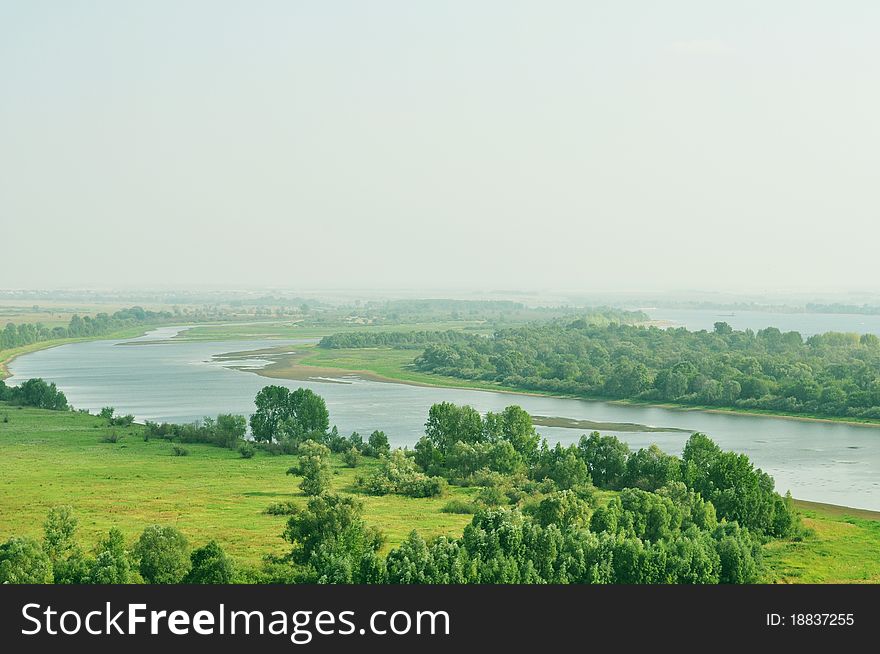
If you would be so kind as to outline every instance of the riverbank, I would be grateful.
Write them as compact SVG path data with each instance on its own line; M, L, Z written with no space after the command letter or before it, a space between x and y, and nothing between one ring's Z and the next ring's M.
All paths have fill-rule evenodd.
M480 390L536 397L552 397L606 402L611 404L641 406L674 410L765 417L778 419L880 428L880 421L798 414L756 409L735 408L607 398L536 391L527 391L492 382L461 379L417 371L412 365L417 351L387 348L326 349L306 345L299 347L293 354L290 347L269 348L252 352L238 352L229 354L255 356L269 362L264 368L246 370L265 377L305 381L338 377L354 376L373 381L406 384L416 386Z
M8 366L13 360L23 355L68 344L102 340L111 340L135 338L142 336L153 330L166 325L162 324L152 324L127 328L112 333L94 336L58 339L52 339L5 350L0 350L0 380L4 380L11 376Z

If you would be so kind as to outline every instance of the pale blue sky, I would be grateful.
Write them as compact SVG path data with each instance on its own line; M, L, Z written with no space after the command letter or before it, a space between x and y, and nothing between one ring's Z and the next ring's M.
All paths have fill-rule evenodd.
M53 2L0 0L0 287L189 285L317 287L634 288L807 289L878 288L877 246L880 220L880 3L868 1L634 2L480 1L316 2Z

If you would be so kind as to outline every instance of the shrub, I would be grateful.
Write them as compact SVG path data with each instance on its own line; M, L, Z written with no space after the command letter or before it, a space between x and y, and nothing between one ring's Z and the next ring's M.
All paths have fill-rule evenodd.
M53 579L51 561L38 542L34 539L22 537L12 537L0 546L0 584L42 584L51 583Z
M360 451L356 447L352 446L350 449L343 453L343 460L346 466L351 468L355 468L359 465L361 456Z
M204 546L193 551L191 555L191 570L184 579L184 583L195 584L228 584L233 582L234 570L232 562L217 542L213 540Z
M475 514L478 508L472 503L458 499L452 499L448 503L442 507L441 512L452 514Z
M383 431L375 430L369 437L367 445L363 449L364 455L377 458L384 455L387 456L390 454L390 448L389 441L386 434Z
M293 502L288 501L282 502L270 504L265 510L265 513L269 515L293 515L299 511L298 507Z
M298 469L303 478L299 486L306 495L318 495L329 489L331 471L329 461L330 452L329 447L310 440L300 445L299 450L300 454Z
M442 495L447 487L446 481L438 477L429 477L419 470L412 458L406 456L403 450L397 449L392 452L390 456L382 457L380 467L367 480L359 480L360 484L368 492L375 495L398 494L414 497L432 497Z
M172 452L174 456L189 456L189 450L179 445L172 445Z
M248 459L252 458L255 454L255 448L253 444L249 442L244 442L239 445L238 451L242 459L243 458Z
M139 569L143 578L147 583L158 584L170 584L179 583L189 571L191 565L188 545L185 538L178 530L169 526L152 525L146 528L135 545L133 552L134 556L139 562Z
M118 443L124 438L116 432L113 432L104 436L102 439L103 442L108 443Z

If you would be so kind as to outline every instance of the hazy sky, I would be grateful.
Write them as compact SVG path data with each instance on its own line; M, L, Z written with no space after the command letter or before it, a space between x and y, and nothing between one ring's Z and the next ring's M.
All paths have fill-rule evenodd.
M141 286L424 287L619 289L685 288L879 288L880 282L880 3L847 1L631 2L484 1L142 2L0 1L0 288Z

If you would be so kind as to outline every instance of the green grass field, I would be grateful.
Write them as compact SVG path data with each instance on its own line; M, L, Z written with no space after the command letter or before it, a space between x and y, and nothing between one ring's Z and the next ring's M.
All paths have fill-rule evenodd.
M286 320L268 320L263 322L228 323L201 325L185 331L174 337L180 340L242 340L262 338L282 339L319 338L331 334L356 331L382 332L389 331L430 331L467 330L482 333L491 332L491 327L480 321L447 321L392 324L382 325L371 325L355 322L328 322L324 324L312 325L304 324L300 321Z
M299 479L285 474L296 458L259 453L252 459L242 459L237 452L206 445L188 444L189 456L173 456L170 443L155 438L145 443L140 425L126 429L112 428L94 415L13 407L0 402L0 459L4 462L0 483L0 543L15 534L39 536L47 510L54 505L71 504L80 520L79 539L87 550L112 526L118 526L132 541L147 524L159 523L177 526L195 546L216 538L237 561L257 566L265 553L281 554L288 547L280 537L287 518L263 513L270 503L289 501L304 503L306 498L298 488ZM796 583L867 582L880 583L880 513L797 502L810 533L802 542L774 542L764 547L767 583ZM452 487L446 498L414 499L397 496L376 497L359 494L353 486L356 475L368 473L376 460L366 459L358 469L345 468L337 457L333 460L335 491L354 494L365 503L365 521L381 530L387 538L386 549L401 542L413 528L425 536L459 536L471 516L442 513L441 508L452 498L470 499L475 490ZM115 431L123 437L118 443L103 442L104 437Z
M112 428L94 415L13 407L0 402L0 460L4 461L0 482L0 543L14 534L39 536L47 510L54 505L71 504L80 520L80 538L84 547L89 548L114 525L133 540L146 525L157 523L174 525L197 545L216 538L236 560L256 565L266 553L278 554L286 549L280 536L287 519L262 513L269 504L286 501L305 503L306 498L298 488L299 478L284 474L295 461L294 456L272 456L260 452L252 459L242 459L237 452L208 445L188 444L189 456L173 456L171 444L159 438L144 442L142 427L135 425L127 429ZM452 488L448 498L414 499L397 496L376 497L357 494L365 504L367 522L385 533L388 548L401 542L413 528L425 535L459 535L471 516L441 513L440 509L453 497L468 498L471 489ZM375 459L365 459L357 469L349 469L334 457L334 490L353 493L355 477L376 465ZM104 437L114 431L124 436L118 444L102 442Z

